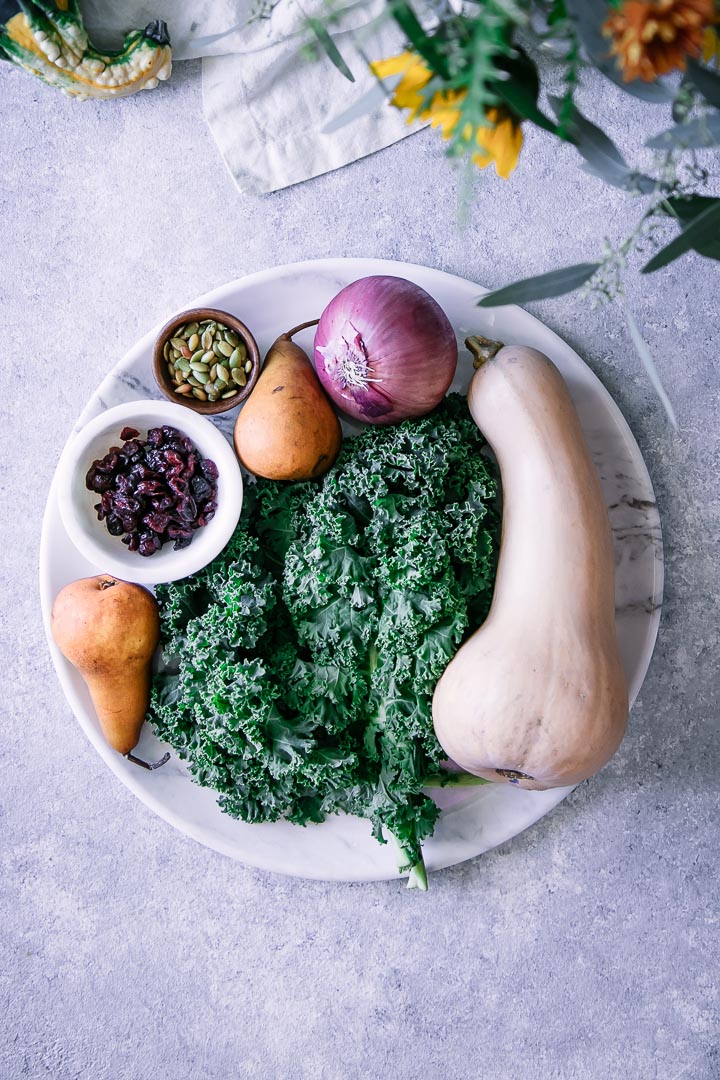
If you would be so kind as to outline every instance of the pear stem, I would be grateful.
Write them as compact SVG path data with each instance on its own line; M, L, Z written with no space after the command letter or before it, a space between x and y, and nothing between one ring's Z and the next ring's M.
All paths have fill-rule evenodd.
M150 771L160 768L170 759L171 754L167 751L161 759L154 763L149 763L128 752L127 754L123 755L126 759L143 768Z
M305 329L318 325L319 321L319 318L314 320L306 322L295 327L282 336L291 340L294 335Z

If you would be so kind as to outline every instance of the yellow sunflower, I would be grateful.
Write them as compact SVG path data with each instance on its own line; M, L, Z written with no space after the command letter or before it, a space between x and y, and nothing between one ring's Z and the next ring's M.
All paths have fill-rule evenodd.
M418 120L429 122L432 127L439 128L444 139L450 138L459 123L465 91L446 90L437 92L427 106L422 91L431 80L432 73L421 58L412 52L403 53L371 64L371 70L380 79L398 75L403 76L395 89L391 102L396 108L409 110L408 123ZM506 180L516 167L523 142L522 130L518 118L507 109L501 106L487 110L488 126L479 126L474 136L479 149L472 157L473 163L483 168L493 163L499 176Z
M710 27L705 30L703 41L703 59L705 63L713 63L717 66L720 66L720 39L717 32L714 28Z

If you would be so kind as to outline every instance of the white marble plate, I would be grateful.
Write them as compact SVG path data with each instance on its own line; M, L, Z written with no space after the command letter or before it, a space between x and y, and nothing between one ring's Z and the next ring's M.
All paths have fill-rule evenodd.
M466 390L472 369L462 342L470 332L539 348L554 360L568 383L600 473L613 526L617 567L617 629L632 702L636 698L649 664L659 622L663 575L661 530L652 485L638 447L622 415L602 384L570 347L527 312L512 306L489 311L475 306L482 289L472 282L438 271L410 264L369 259L319 260L274 268L223 286L184 306L213 306L232 311L250 326L263 353L279 333L317 316L340 288L359 277L379 273L401 275L422 285L442 305L457 332L462 358L453 389ZM207 846L254 866L293 875L334 880L373 880L397 877L394 851L372 839L368 822L342 815L305 828L284 823L249 825L229 818L218 810L213 792L196 786L177 757L154 774L137 768L109 748L102 737L82 679L56 650L48 631L53 660L65 694L84 731L105 762L134 793L168 822ZM469 859L513 837L550 811L572 789L532 792L501 784L439 794L443 810L434 835L423 848L429 871ZM67 582L99 571L76 552L62 526L54 481L50 491L43 524L40 567L41 600L47 632L52 599ZM140 340L102 383L78 420L77 429L105 408L128 400L159 396L151 372L152 347L160 325ZM164 749L147 725L137 751L147 759L157 759ZM236 413L214 419L229 438ZM299 344L311 349L312 330L298 336Z

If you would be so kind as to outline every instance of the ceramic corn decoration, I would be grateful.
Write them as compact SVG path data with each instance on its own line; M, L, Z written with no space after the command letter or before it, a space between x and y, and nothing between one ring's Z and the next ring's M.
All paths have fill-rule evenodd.
M99 52L89 41L77 0L0 0L0 59L6 59L77 99L123 97L143 89L148 90L170 77L172 64L170 42L165 22L158 20L149 23L144 30L133 30L126 36L123 49L113 52Z

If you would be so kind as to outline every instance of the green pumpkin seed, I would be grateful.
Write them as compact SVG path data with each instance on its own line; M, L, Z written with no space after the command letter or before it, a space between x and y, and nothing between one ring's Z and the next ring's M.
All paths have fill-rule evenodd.
M165 360L168 361L170 357L170 345L169 341L164 344L163 350L163 355Z
M222 394L221 397L222 400L228 399L234 397L238 392L237 388L229 391Z
M191 358L191 362L196 361L201 361L205 353L205 352L201 347L192 354Z
M213 363L212 367L210 369L210 379L214 381L216 377L217 371L217 363Z
M237 348L241 344L241 340L237 334L234 331L228 330L224 332L224 340L234 348L232 349ZM229 353L224 355L230 355Z
M190 361L190 365L191 369L195 372L207 372L209 369L209 365L202 361Z
M244 361L244 356L242 351L240 347L236 347L232 353L229 359L230 366L233 368L241 366Z
M202 388L202 384L197 378L195 374L191 374L193 375L188 376L186 380L188 383L197 388Z
M220 341L216 343L220 352L226 359L233 355L234 347L225 341Z
M202 361L209 365L215 362L215 354L212 349L211 349L204 352L202 356Z
M212 349L216 357L221 361L224 357L220 350L220 343L216 340L212 344Z
M188 338L187 343L187 347L193 352L197 351L200 340L197 333L192 333Z
M241 387L245 386L247 382L247 378L245 373L242 368L233 368L231 373L232 379L237 385Z
M201 401L207 401L207 396L203 390L198 388L194 388L192 392L194 397Z
M176 360L174 364L176 369L185 373L189 372L191 369L191 362L181 357Z
M198 332L198 322L191 322L185 326L183 335L188 339Z
M221 380L226 383L229 383L230 379L230 375L228 370L223 364L219 363L217 365L217 378Z
M175 373L175 366L172 362L168 364L168 370L171 377L174 377Z
M181 350L186 347L186 343L184 339L178 337L174 337L170 339L170 343L172 347L178 350Z
M196 369L194 373L196 379L203 385L208 382L210 378L208 370L202 371Z
M252 363L249 359L244 365L244 369L247 374L249 374L252 369Z
M212 332L207 328L203 333L201 338L201 342L202 346L205 351L211 350L214 336Z
M175 389L175 393L179 394L184 396L190 394L192 389L191 386L184 382Z

